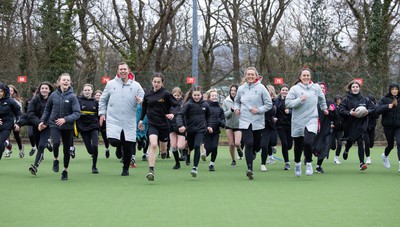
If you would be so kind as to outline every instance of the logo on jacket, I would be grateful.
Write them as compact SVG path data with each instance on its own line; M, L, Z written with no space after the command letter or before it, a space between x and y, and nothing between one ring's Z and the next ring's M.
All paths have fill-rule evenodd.
M207 109L204 107L202 107L202 110L205 111Z
M69 100L65 100L65 103L69 103Z
M161 98L157 101L163 103L165 102L164 98Z

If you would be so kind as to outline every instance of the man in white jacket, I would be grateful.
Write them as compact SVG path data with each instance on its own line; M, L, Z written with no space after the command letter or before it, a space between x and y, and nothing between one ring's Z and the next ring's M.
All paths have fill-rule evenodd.
M111 145L123 150L123 170L121 174L123 176L129 176L129 166L132 154L134 154L136 137L136 110L137 106L142 100L144 95L144 91L140 84L134 80L134 76L131 72L127 64L123 62L119 64L116 77L108 82L99 100L99 105L100 127L107 118L107 127L106 129L107 137Z

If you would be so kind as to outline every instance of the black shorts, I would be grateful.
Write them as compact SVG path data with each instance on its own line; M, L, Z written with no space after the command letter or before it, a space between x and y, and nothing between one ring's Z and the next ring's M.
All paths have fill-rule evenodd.
M168 142L169 140L169 136L170 130L169 132L169 127L158 127L153 125L149 125L148 128L148 135L156 135L158 136L158 140L162 142Z
M185 131L184 133L179 132L179 131L178 127L171 127L170 129L170 133L174 132L175 133L178 135L182 136L186 136L186 135Z
M238 128L234 128L226 127L226 129L231 129L233 132L240 131Z

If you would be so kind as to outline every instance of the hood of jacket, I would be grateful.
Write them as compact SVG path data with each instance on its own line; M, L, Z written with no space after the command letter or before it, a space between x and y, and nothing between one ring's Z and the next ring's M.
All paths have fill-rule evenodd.
M388 92L386 95L388 97L392 97L393 95L391 93L391 89L396 87L400 92L400 87L398 83L397 82L393 82L389 85Z
M213 106L218 107L220 106L218 101L215 102L210 100L207 100L207 101L209 105L209 106Z
M6 99L10 97L10 94L8 86L7 86L3 83L0 82L0 89L4 91L4 96L0 99Z
M67 90L68 91L62 92L60 87L57 88L57 90L59 93L67 95L68 94L74 93L74 91L73 87L70 86Z

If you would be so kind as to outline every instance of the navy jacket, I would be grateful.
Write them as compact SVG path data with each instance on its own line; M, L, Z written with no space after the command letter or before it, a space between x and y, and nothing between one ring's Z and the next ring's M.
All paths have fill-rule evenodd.
M191 97L183 106L178 114L176 121L179 128L185 126L183 122L186 122L186 131L189 134L202 133L206 133L206 129L209 125L210 113L210 108L207 102L206 103L203 99L196 103Z
M225 118L223 109L219 106L219 102L213 102L209 100L206 102L208 103L210 107L210 111L209 128L210 126L213 130L213 134L219 134L220 132L220 127L224 128L225 126Z
M41 118L41 122L43 122L47 125L52 128L56 128L72 130L74 127L74 121L78 120L80 116L80 106L78 100L73 91L72 86L68 90L62 93L59 87L56 91L51 94L46 105L44 112ZM65 118L66 123L59 127L54 122L59 118Z

